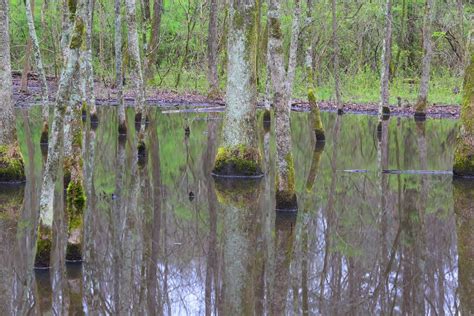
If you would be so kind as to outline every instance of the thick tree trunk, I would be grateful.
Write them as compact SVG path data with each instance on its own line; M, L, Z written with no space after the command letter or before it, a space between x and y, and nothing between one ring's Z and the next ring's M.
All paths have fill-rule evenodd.
M257 102L256 89L256 46L257 36L256 32L257 4L255 0L231 0L230 5L230 31L228 35L228 71L226 100L227 104L224 119L223 142L217 153L214 169L214 174L227 175L253 176L261 175L261 159L256 140L256 106Z
M218 20L217 21L218 13L218 0L210 0L209 11L209 19L207 57L208 55L208 69L209 95L212 99L219 95L219 87L217 71L218 36L218 32L217 28Z
M342 114L343 108L343 104L341 100L340 89L339 65L339 47L337 29L338 31L337 16L337 11L336 0L332 0L332 30L333 52L333 65L335 85L336 105L337 105L338 113Z
M454 157L454 162L453 171L455 176L474 176L474 46L474 34L471 34L471 40L470 63L465 72L464 83L463 89L464 93L461 109L461 127L460 134L457 141Z
M392 27L392 0L386 0L385 24L385 35L383 43L382 61L381 70L381 98L379 108L379 115L390 115L389 102L389 76L391 56L391 49Z
M128 47L131 64L131 81L135 83L135 97L136 117L136 121L140 122L140 130L139 135L143 134L145 121L144 104L145 106L145 90L142 69L139 47L138 33L136 17L136 0L125 0L126 16L128 31Z
M0 171L0 181L20 181L25 179L23 160L17 142L16 126L12 93L12 82L11 71L10 48L9 25L9 0L0 0L0 104L0 164L2 167Z
M48 87L45 72L43 66L42 60L41 53L34 23L31 0L25 0L25 4L27 21L29 33L29 38L30 36L32 42L35 61L36 67L40 78L41 86L41 93L43 105L43 121L47 122L49 115L49 107L48 96L49 98Z
M270 63L270 70L274 93L273 102L275 108L276 130L277 154L278 158L277 167L276 209L296 209L297 205L295 190L295 183L294 165L292 151L290 120L291 104L290 105L292 83L294 76L298 32L299 0L295 4L296 6L293 20L292 37L290 45L289 64L287 74L285 70L283 52L283 39L281 27L281 14L280 3L276 0L271 0L269 4L268 16L268 20L270 24L269 43Z
M424 54L422 64L422 73L419 92L418 99L415 109L415 117L426 118L426 111L428 104L427 98L428 94L430 76L432 53L432 42L431 38L432 36L431 32L433 9L433 0L426 0L425 7L425 14L423 24L423 42Z
M127 134L126 118L124 101L123 92L123 81L122 50L122 16L121 14L122 0L115 0L114 3L115 25L114 41L115 57L115 83L117 92L118 112L119 134Z
M152 25L150 41L146 52L145 67L145 74L147 80L152 79L154 74L155 66L157 60L160 32L161 20L161 16L163 9L163 0L154 0L153 9Z

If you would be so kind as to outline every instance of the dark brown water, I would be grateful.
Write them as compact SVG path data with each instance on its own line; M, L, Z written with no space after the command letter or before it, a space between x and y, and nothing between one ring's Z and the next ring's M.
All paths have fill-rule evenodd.
M83 263L64 263L65 232L63 207L57 205L54 216L55 233L50 270L33 270L38 200L42 158L39 146L39 109L19 113L18 125L27 124L32 131L21 132L19 138L27 161L28 181L23 187L0 187L0 314L105 314L230 315L248 314L291 315L445 315L474 313L474 184L453 181L450 173L457 123L450 120L430 120L420 125L407 118L392 118L381 137L376 134L377 118L369 116L322 114L328 136L324 148L316 147L306 113L293 113L292 132L299 211L296 215L275 213L274 176L275 142L273 133L259 126L258 135L266 174L262 180L235 185L215 180L209 175L219 141L220 113L153 114L147 129L148 156L138 163L136 159L134 131L124 143L118 143L115 108L102 108L98 129L85 133L86 151L84 165L88 198L84 219ZM186 125L190 128L189 138L185 134Z

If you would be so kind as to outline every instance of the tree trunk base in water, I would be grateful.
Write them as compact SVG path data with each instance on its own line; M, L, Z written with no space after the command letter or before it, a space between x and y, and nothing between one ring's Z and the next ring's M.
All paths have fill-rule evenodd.
M243 145L239 145L232 148L226 147L220 147L217 152L213 174L214 176L227 177L241 177L246 178L262 177L263 173L260 165L261 161L260 154L257 148L254 148Z
M382 109L382 117L387 117L387 120L390 115L390 108L386 106L383 106Z
M426 113L424 112L415 112L414 117L415 121L419 122L426 121Z
M474 137L469 137L460 137L457 142L454 159L453 173L455 177L465 177L474 178Z
M52 246L52 233L51 228L41 224L38 230L38 234L36 244L36 253L34 265L34 269L45 269L50 267L50 262Z
M296 193L293 191L283 191L277 190L276 193L276 210L280 212L296 212L298 209Z
M26 180L24 167L24 163L19 148L15 145L7 146L3 145L5 146L0 146L0 182L23 182Z
M338 115L343 115L344 114L344 110L342 109L338 109L337 112Z
M40 139L40 144L46 145L47 143L48 145L48 141L49 127L47 122L44 122L43 125L41 134Z

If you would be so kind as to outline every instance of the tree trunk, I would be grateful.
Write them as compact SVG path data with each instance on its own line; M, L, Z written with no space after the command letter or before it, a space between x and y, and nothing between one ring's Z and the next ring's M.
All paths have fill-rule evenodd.
M153 9L153 13L151 35L150 40L146 54L145 63L145 74L147 80L152 79L153 75L154 75L155 65L157 61L158 51L160 32L161 20L161 16L163 8L163 0L154 0Z
M128 46L131 63L131 81L135 83L135 97L136 117L136 121L140 123L140 130L139 134L142 135L144 130L145 120L144 108L145 102L145 90L140 56L138 34L136 18L136 0L125 0L126 13L126 17L128 29Z
M2 103L0 107L0 164L2 167L0 170L0 181L21 181L25 179L23 160L17 142L16 124L15 119L12 92L11 62L10 57L9 17L9 0L0 0L0 102Z
M307 0L307 19L306 23L307 33L305 40L306 48L305 62L307 87L308 101L310 105L311 115L312 127L315 133L317 141L321 142L325 140L325 133L320 114L320 110L316 100L315 92L314 75L313 53L313 49L312 40L314 36L314 31L312 17L312 0Z
M432 22L433 0L426 0L425 5L425 14L423 24L423 42L424 54L422 64L422 73L419 92L418 99L415 109L415 117L426 118L426 111L428 104L427 98L428 94L430 75L432 52L432 43L431 36L432 38L431 30Z
M80 65L81 75L81 88L83 92L83 100L84 100L90 115L92 122L97 122L97 111L95 102L94 83L94 79L92 61L92 34L93 16L94 4L95 0L87 0L84 19L85 23L85 50L81 51Z
M343 104L341 101L340 88L339 65L339 47L337 29L338 31L337 16L337 11L336 0L332 0L332 30L333 52L333 62L335 86L336 103L338 111L338 113L342 114L343 108Z
M223 142L218 151L214 167L214 173L222 175L257 176L261 175L261 159L256 140L256 107L257 103L256 86L256 36L257 4L255 0L231 0L230 5L230 31L228 35L228 71L226 101L227 106L224 116Z
M275 108L277 152L278 160L277 167L276 209L297 209L297 204L295 191L294 166L292 151L291 132L290 123L291 103L290 105L293 78L296 61L296 54L299 25L299 1L294 2L296 6L293 20L288 67L287 74L285 70L283 52L283 39L281 27L281 14L280 3L276 0L271 0L269 4L268 17L270 27L269 40L270 66L271 78L274 92L273 103Z
M40 78L41 86L41 91L43 106L43 121L47 122L49 115L49 106L48 97L49 99L48 87L45 72L43 66L42 60L41 53L34 23L34 16L33 16L31 0L25 0L26 13L27 21L29 32L29 36L32 42L36 67Z
M474 176L474 46L474 34L471 34L470 43L471 46L470 51L470 63L465 72L464 83L463 89L464 93L461 109L461 127L460 134L457 141L454 157L454 164L453 171L455 176Z
M392 26L392 0L386 0L385 24L385 35L383 43L382 61L381 72L381 101L379 107L379 115L390 115L389 102L389 75L391 56L391 48Z
M24 59L24 65L22 73L20 87L20 91L26 93L28 92L28 74L30 71L30 59L31 55L32 43L31 37L28 37L27 42ZM34 10L35 0L31 0L31 11L34 12Z
M114 0L115 26L115 36L114 40L115 58L115 83L117 92L118 112L119 134L127 134L126 118L124 101L123 94L123 72L122 59L123 61L122 52L122 16L121 14L122 0Z
M217 24L218 20L218 0L210 0L209 11L209 18L208 41L208 50L207 54L208 56L208 72L209 92L208 94L210 98L216 98L219 94L219 85L217 71L217 64L218 42L217 44L218 36Z

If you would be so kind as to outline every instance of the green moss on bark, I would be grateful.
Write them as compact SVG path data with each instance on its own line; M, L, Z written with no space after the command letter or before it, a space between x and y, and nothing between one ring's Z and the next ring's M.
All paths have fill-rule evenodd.
M260 154L257 148L254 148L243 145L239 145L231 148L225 147L219 148L217 153L213 172L217 175L230 176L258 176L262 174L262 171L260 166L261 158Z
M67 187L67 205L68 211L74 212L74 215L82 215L86 202L86 197L82 181L78 180L71 180Z
M457 145L455 150L454 159L453 172L455 176L461 176L474 177L474 148L473 144L467 143L463 137L459 137L457 141Z
M78 49L82 46L85 30L85 26L84 22L81 17L76 17L75 22L75 27L71 38L70 49Z
M16 145L4 145L0 147L0 182L21 182L26 180L25 174L25 170L23 158L19 149Z
M50 261L52 246L52 235L51 228L44 226L41 223L38 231L38 235L36 243L36 248L35 265L34 263L35 268L46 268L50 266Z
M311 119L314 131L316 136L316 140L320 142L325 140L325 132L321 118L320 110L318 105L317 104L316 98L314 92L312 88L311 88L309 89L308 90L308 100L310 105L311 113Z

